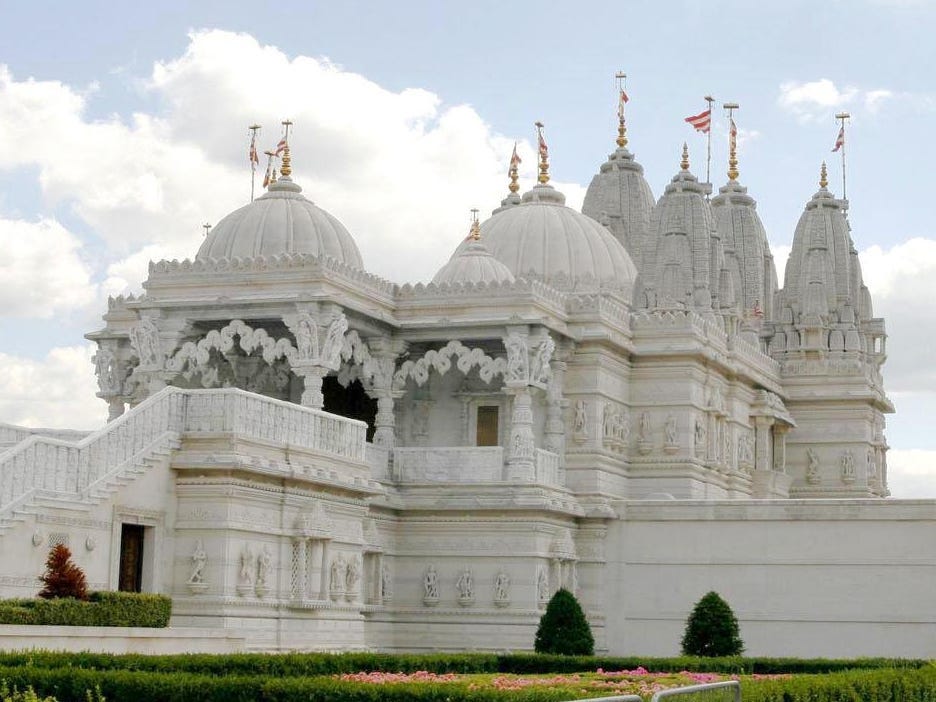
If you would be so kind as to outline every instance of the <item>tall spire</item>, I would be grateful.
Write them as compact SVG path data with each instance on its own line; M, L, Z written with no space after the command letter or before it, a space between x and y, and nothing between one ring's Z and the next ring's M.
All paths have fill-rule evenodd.
M548 147L544 138L543 133L544 124L540 121L536 121L535 125L537 132L539 159L539 169L538 182L545 185L549 182L550 178L549 174Z
M680 164L681 171L688 171L690 166L689 159L688 147L685 141L682 147L682 156Z
M291 164L290 149L288 141L289 135L289 128L293 123L288 118L281 123L284 127L283 145L282 149L283 153L280 172L282 177L288 178L291 174Z
M625 105L629 99L625 89L626 79L626 73L619 71L614 75L617 82L618 98L618 135L616 141L618 147L625 148L628 143L626 132L625 111Z
M517 193L519 189L518 178L518 168L522 160L517 152L517 143L515 142L510 160L508 173L510 181L509 190L512 193Z
M480 241L480 226L478 216L479 209L475 208L471 208L471 224L468 239L472 241Z
M727 110L728 114L729 130L729 156L728 163L729 169L727 174L730 181L736 181L739 175L737 153L737 128L733 120L733 111L739 108L739 104L733 102L723 103L723 108Z

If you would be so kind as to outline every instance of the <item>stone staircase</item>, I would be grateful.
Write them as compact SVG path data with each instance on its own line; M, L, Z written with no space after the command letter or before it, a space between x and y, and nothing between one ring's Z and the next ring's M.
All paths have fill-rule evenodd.
M169 461L185 433L233 433L268 441L310 449L326 455L361 464L365 461L365 425L360 422L236 389L190 390L167 387L99 430L77 440L68 440L12 428L29 434L10 448L0 450L0 536L30 515L52 508L79 511L88 511L143 474Z

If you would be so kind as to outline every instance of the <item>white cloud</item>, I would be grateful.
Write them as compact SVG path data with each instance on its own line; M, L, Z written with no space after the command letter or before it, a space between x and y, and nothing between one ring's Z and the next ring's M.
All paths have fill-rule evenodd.
M257 121L265 125L260 146L272 146L279 137L279 120L289 116L295 124L291 140L294 174L308 197L340 218L354 235L369 269L388 278L429 279L465 235L469 209L492 210L506 194L506 167L514 139L495 134L470 105L446 105L440 96L416 87L394 92L321 58L291 57L246 35L222 31L193 32L186 52L178 59L157 63L144 87L164 104L157 116L139 113L127 120L90 121L84 113L95 88L76 89L56 81L15 80L8 69L0 65L0 120L7 126L0 134L0 169L37 165L44 194L53 201L66 201L110 245L109 259L133 260L144 250L174 258L193 257L201 240L201 223L216 221L248 200L250 187L247 165L247 125ZM530 143L520 140L521 183L532 186L537 163ZM585 195L582 186L558 184L575 208ZM131 287L138 287L139 281L123 279Z
M795 115L801 123L828 120L837 111L847 107L851 109L864 109L870 112L876 111L882 102L895 96L892 91L885 89L863 90L854 86L839 87L830 79L823 78L810 82L789 81L781 84L778 104Z
M911 449L907 450L892 449L887 453L888 476L888 485L892 497L899 498L931 498L936 496L936 451Z
M97 390L91 359L94 348L90 345L52 348L43 359L37 360L0 353L0 420L15 424L56 428L92 429L103 425L107 415L105 403L94 395Z
M36 317L47 318L59 313L67 312L86 306L95 299L90 267L80 257L81 241L55 220L47 219L31 222L22 220L0 219L0 239L3 243L3 254L0 258L0 315L14 317Z

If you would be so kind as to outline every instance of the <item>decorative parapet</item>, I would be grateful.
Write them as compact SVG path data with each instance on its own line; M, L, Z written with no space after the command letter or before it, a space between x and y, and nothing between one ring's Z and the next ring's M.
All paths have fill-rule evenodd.
M356 268L331 257L303 253L301 254L282 254L278 256L246 258L194 260L189 259L153 262L149 264L149 277L151 281L184 277L195 274L263 273L272 271L299 270L318 273L332 277L337 276L357 287L364 287L380 294L392 297L396 293L397 285L378 276Z
M207 390L187 390L168 386L130 411L79 441L71 442L34 434L0 455L0 520L40 493L87 501L110 481L130 467L144 462L158 451L167 449L183 434L189 432L227 432L283 444L362 464L365 459L366 425L362 422L235 389Z
M504 464L504 451L502 447L458 447L394 448L393 453L393 465L397 480L403 483L460 483L499 482L503 480Z
M493 295L501 294L516 295L524 292L560 308L564 308L569 296L567 292L561 291L541 281L522 278L510 282L470 283L419 283L401 285L396 292L399 300L440 299L489 298Z

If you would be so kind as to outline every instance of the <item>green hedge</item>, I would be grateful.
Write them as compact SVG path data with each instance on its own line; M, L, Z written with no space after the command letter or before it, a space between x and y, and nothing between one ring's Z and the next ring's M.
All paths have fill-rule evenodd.
M85 702L87 690L98 689L108 700L132 700L136 702L502 702L559 702L570 697L568 690L551 688L519 690L471 689L464 683L408 683L384 685L348 682L322 677L280 677L264 675L232 675L222 676L187 673L160 673L125 670L99 670L76 668L0 667L0 679L21 689L32 687L40 696L51 695L61 702ZM741 685L744 702L932 702L936 697L936 668L928 666L921 668L853 671L823 675L806 675L784 679L760 680L744 679Z
M168 625L171 613L171 598L163 595L119 592L93 592L87 602L69 598L0 600L0 624L52 625L69 626L119 626L164 628Z
M0 653L0 666L12 667L26 665L44 668L66 667L103 670L126 670L224 675L266 675L280 677L314 676L366 671L403 672L409 673L421 670L437 673L493 673L544 674L594 671L599 668L610 671L643 667L654 672L673 672L688 671L732 674L825 673L851 670L896 669L913 669L930 665L926 660L892 659L699 658L591 657L557 656L538 654L392 654L370 653L200 654L163 655L32 652Z

